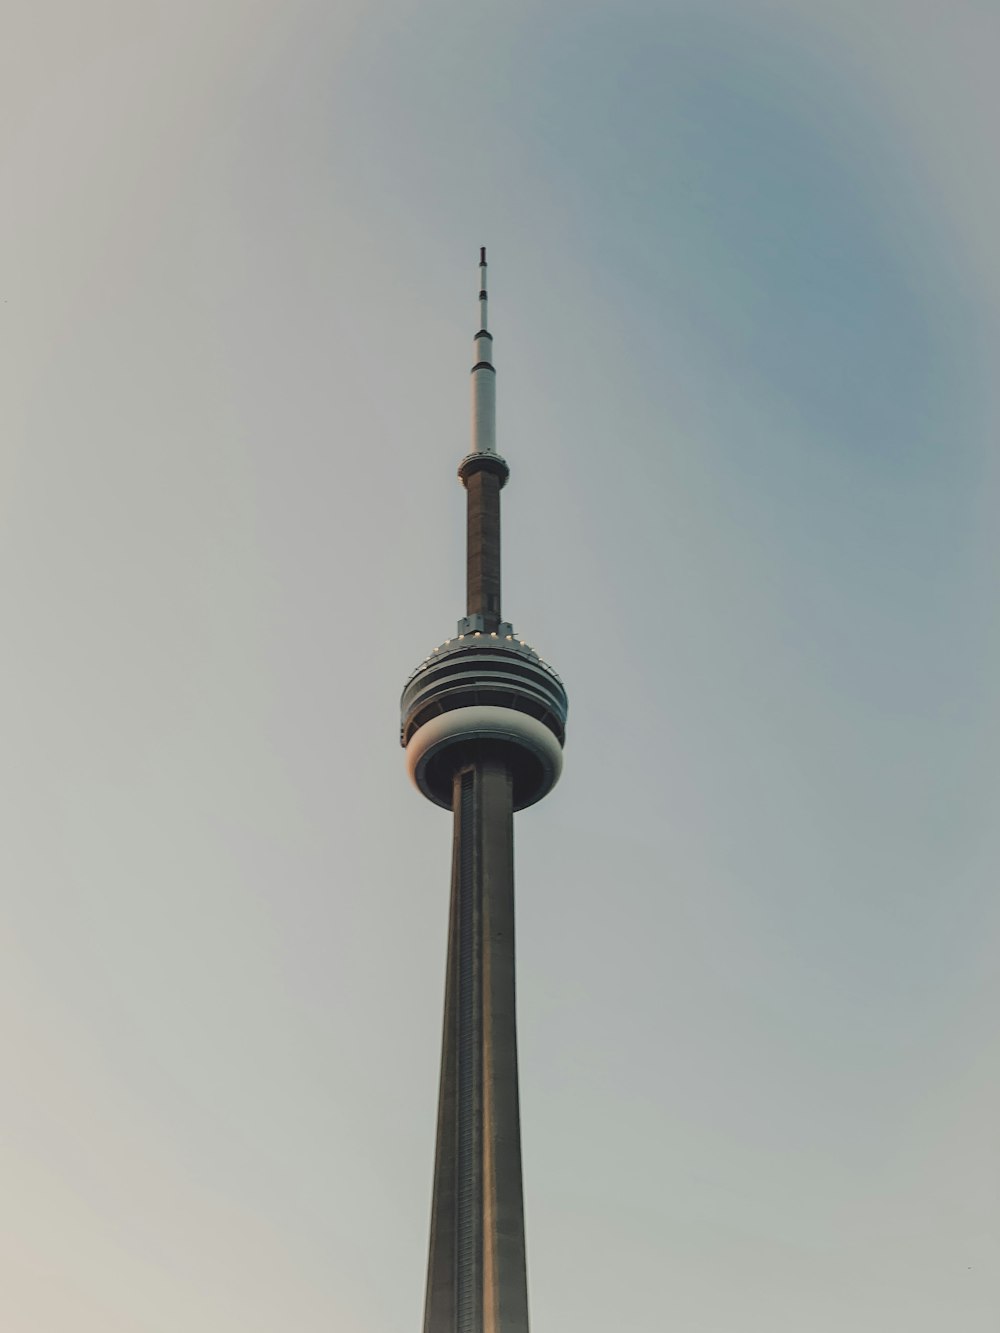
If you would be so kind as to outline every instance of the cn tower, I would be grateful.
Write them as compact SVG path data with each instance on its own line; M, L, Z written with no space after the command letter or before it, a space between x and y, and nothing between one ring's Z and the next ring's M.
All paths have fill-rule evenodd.
M467 493L467 605L454 636L433 649L408 680L401 698L401 740L414 784L431 802L452 812L454 823L446 985L424 1333L528 1333L528 1316L516 1033L513 848L513 814L543 799L560 775L568 702L559 677L501 614L500 495L510 471L495 447L496 375L487 315L486 249L480 251L479 316L472 371L472 448L457 469Z

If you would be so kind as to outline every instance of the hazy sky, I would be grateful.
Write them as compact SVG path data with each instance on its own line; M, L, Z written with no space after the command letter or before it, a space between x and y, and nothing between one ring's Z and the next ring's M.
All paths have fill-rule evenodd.
M466 447L478 245L489 247L505 490L505 612L565 678L572 703L565 775L549 800L518 818L519 990L530 1297L536 1333L995 1333L1000 1319L1000 975L1000 620L996 608L1000 312L999 8L988 0L633 0L477 5L448 0L5 0L2 43L2 365L0 993L0 1328L33 1333L413 1333L422 1315L443 989L450 821L409 788L398 743L398 696L407 674L463 613L463 495L454 470Z

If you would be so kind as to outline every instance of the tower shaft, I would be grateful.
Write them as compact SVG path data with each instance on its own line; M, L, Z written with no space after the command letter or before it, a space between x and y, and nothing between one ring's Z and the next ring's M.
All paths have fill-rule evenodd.
M454 841L445 1008L430 1245L424 1333L527 1333L528 1322L515 1011L513 837L513 778L503 755L480 752L474 760L456 770L453 780Z

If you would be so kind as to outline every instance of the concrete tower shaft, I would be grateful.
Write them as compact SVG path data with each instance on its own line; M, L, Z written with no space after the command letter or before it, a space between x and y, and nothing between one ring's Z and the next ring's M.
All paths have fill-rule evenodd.
M446 993L424 1333L529 1333L516 1041L512 779L502 756L484 753L456 770L453 779L454 834Z

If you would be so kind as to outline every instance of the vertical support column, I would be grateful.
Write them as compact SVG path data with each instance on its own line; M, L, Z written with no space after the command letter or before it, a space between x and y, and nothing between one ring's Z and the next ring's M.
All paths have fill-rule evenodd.
M456 1109L456 1200L455 1223L456 1248L455 1297L457 1333L478 1333L482 1326L483 1206L482 1140L483 1105L482 1052L482 915L481 818L478 810L477 770L468 768L454 779L454 804L456 827L455 868L459 891L456 906L456 964L457 996L454 1038L457 1048Z
M463 892L461 880L461 791L457 774L454 789L455 816L441 1063L427 1282L425 1300L424 1333L455 1333L458 1327L456 1317L457 1221L457 1079L458 1047L457 1036L459 937L458 911Z
M484 1020L483 1024L484 1277L484 1333L529 1333L516 1025L513 844L513 792L511 772L501 760L485 759L479 769L482 800L483 891L482 898Z
M453 791L454 813L453 871L439 1109L424 1333L528 1333L528 1328L515 1014L513 883L513 802L511 773L502 759L485 756L456 772Z

